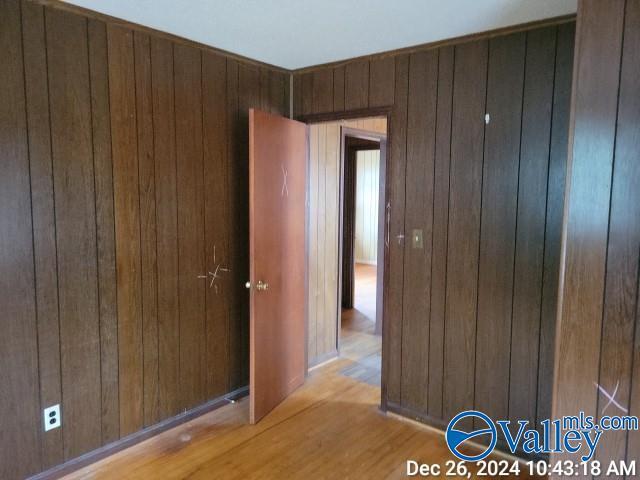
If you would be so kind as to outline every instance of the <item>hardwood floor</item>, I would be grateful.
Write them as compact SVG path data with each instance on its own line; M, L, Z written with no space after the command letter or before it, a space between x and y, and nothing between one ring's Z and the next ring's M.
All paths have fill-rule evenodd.
M452 457L441 435L425 427L382 413L378 407L380 400L379 377L380 337L373 334L375 317L366 305L356 303L356 309L344 313L342 329L341 356L336 360L312 370L305 384L255 426L248 425L248 398L228 405L69 475L67 479L205 479L337 479L352 478L381 479L406 477L406 460L443 465ZM366 299L367 279L357 287L365 290L361 298ZM375 271L373 277L373 306L375 312ZM359 368L363 371L348 374Z
M354 309L343 309L341 321L340 348L340 357L350 360L354 363L344 368L340 373L376 386L380 386L381 362L381 336L374 334L375 328L376 306L376 266L356 264L355 269Z

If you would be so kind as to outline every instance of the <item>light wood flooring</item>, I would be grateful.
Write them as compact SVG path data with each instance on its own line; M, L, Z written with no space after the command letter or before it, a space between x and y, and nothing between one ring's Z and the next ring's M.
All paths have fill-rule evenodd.
M341 357L311 371L306 383L258 424L253 426L248 424L248 399L230 404L69 475L66 479L208 479L381 479L406 477L406 460L442 464L452 458L441 435L421 426L383 413L378 408L380 401L379 373L380 337L373 334L374 323L369 306L356 303L356 309L344 313L342 329ZM345 373L362 363L370 369L353 376ZM375 313L375 275L374 271L373 309Z

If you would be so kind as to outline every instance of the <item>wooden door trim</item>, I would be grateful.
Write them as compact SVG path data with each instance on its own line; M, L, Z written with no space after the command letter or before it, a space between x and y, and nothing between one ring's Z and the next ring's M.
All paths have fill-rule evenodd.
M348 137L363 140L367 140L377 142L380 150L383 142L387 142L387 138L389 127L389 118L387 118L387 133L385 134L344 126L340 126L340 146L339 185L339 198L338 202L339 210L339 224L338 269L338 280L337 284L338 300L338 306L335 319L336 323L336 350L340 355L341 321L341 301L343 284L343 248L344 226L345 198L345 190L346 138ZM382 293L376 289L376 305L383 305L387 282L383 279L386 271L383 263L382 268L383 282L382 280L383 290ZM380 186L385 189L386 181L384 174L388 170L380 165L378 173L379 177ZM382 225L378 225L378 232L381 227L386 230L386 224ZM386 205L387 196L385 196L383 205ZM386 249L384 249L383 259L387 254ZM377 266L378 270L376 275L378 276L380 266ZM383 248L380 244L377 248ZM381 322L384 324L384 317ZM377 300L382 297L380 302ZM385 157L385 165L387 160Z
M382 117L386 120L387 130L386 134L380 134L364 131L369 137L379 135L383 137L386 142L386 155L384 167L385 176L383 180L384 196L384 206L389 201L390 195L389 185L386 181L386 172L390 171L390 138L392 105L391 106L377 107L298 116L296 119L309 125L318 123L329 122L351 119L359 119L375 117ZM340 209L339 230L338 280L337 291L340 296L342 287L342 270L341 266L342 262L342 213L344 189L344 144L344 139L341 132L339 195L338 204ZM376 295L381 295L381 306L385 303L388 293L388 265L389 259L388 250L384 249L382 292L376 292ZM383 308L382 321L382 352L388 351L384 344L388 341L388 330L383 326L388 323L384 317L384 310ZM385 383L384 366L381 378L381 401L380 408L386 412ZM339 328L337 328L336 343L336 351L339 356ZM383 238L386 238L388 225L384 221L383 232ZM310 185L309 181L310 169L307 169L307 184ZM336 322L340 321L339 313L341 309L336 312ZM308 329L309 316L307 311L306 324ZM309 219L309 205L307 201L307 216ZM309 366L307 361L307 375L309 370ZM307 222L307 239L309 234ZM384 357L381 364L384 365ZM307 248L307 259L309 250ZM345 129L350 127L340 127ZM382 164L380 170L382 171Z

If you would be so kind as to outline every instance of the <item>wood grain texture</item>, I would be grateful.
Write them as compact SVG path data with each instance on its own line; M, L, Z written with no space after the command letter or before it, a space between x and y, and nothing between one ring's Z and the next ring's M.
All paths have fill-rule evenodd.
M557 303L560 263L560 246L561 242L568 147L568 137L575 29L575 23L558 27L557 38L551 137L549 157L549 171L548 175L543 286L542 290L539 354L537 416L538 428L541 428L540 421L550 418L553 382L547 380L553 377Z
M386 119L368 118L355 121L347 121L312 124L309 129L309 229L309 251L307 261L309 275L308 296L308 365L312 367L337 355L339 341L337 328L342 304L351 309L353 281L349 278L354 258L343 252L341 265L340 260L341 242L345 242L341 249L352 249L352 229L345 237L339 238L342 212L344 230L350 228L348 206L341 204L340 191L341 176L354 180L347 168L355 169L355 150L349 153L349 136L346 140L345 172L341 172L342 127L353 130L356 126L361 133L367 132L375 134L386 132ZM339 295L340 274L342 291ZM347 192L342 192L346 203ZM345 189L355 187L344 185ZM375 147L376 143L372 141L371 146Z
M486 78L488 55L488 42L483 41L455 47L455 56L451 137L451 149L447 273L445 354L444 389L444 414L446 419L474 405L477 284L482 186L482 175Z
M556 352L562 352L562 361L556 359L553 418L583 410L586 415L596 415L597 391L594 385L598 378L601 335L611 188L611 179L613 163L625 1L601 2L586 0L580 3L578 18L577 44L571 130L569 146L569 190L566 198L563 243L563 270L561 274L561 308L559 309ZM559 460L566 456L559 454L552 457Z
M300 110L300 114L304 115L308 114L313 113L313 73L302 74L301 80L301 84L300 86L302 93Z
M385 277L388 289L383 306L385 319L382 389L383 408L388 407L441 428L460 409L476 406L476 384L480 385L479 402L496 408L506 418L525 417L534 423L550 416L554 337L567 140L569 99L571 86L574 24L567 23L432 49L417 49L410 59L436 54L435 78L413 79L409 56L398 55L348 62L333 68L334 117L343 115L346 83L368 62L368 106L393 101L390 125L388 198L391 210L390 246L385 265ZM431 252L427 267L410 247L411 223L431 219L424 250ZM320 68L294 74L294 81L302 89L295 97L306 104L315 87L301 77L315 74ZM333 120L331 112L308 118L324 122ZM392 96L387 90L391 63L394 76ZM433 156L409 153L422 151L432 142ZM476 357L490 372L497 373L487 381L488 371L475 366ZM429 96L436 112L424 107L425 96ZM342 277L343 292L348 289L348 275ZM489 125L484 124L485 112L490 114Z
M228 391L229 371L229 304L227 295L229 274L229 229L227 184L228 166L227 137L227 89L226 84L227 78L226 59L212 54L203 54L202 62L203 98L203 124L209 127L203 130L204 152L205 232L206 272L212 272L217 278L207 278L206 298L207 376L206 390L207 398L214 398Z
M96 205L96 220L99 296L101 383L102 395L102 444L111 443L119 438L119 400L117 296L116 258L113 182L113 170L111 150L111 133L110 120L107 39L106 24L96 20L88 20L89 65L90 72L94 165L94 174Z
M43 8L30 2L21 2L26 106L27 110L29 162L31 185L33 225L33 240L35 271L36 301L38 325L38 359L40 382L40 403L44 406L58 404L62 401L60 364L57 265L57 255L51 148L51 141L47 70L47 58ZM63 461L62 430L53 430L42 435L42 467L47 468Z
M374 60L370 62L369 79L369 107L375 107L393 105L394 99L395 62L393 57Z
M308 365L313 365L318 357L317 340L317 327L319 320L317 314L319 299L319 290L317 282L318 276L318 263L317 258L319 246L318 241L318 223L321 218L318 201L319 164L321 160L318 154L318 145L320 128L311 126L309 134L309 197L308 246L308 299L308 324L307 339L308 347L307 351Z
M176 128L176 136L178 243L180 334L180 376L181 408L190 409L205 399L205 371L203 363L206 357L205 316L205 293L207 278L197 278L207 273L205 262L204 224L203 144L201 70L201 53L196 49L185 46L174 46L174 61Z
M133 32L109 25L107 29L108 37L109 73L114 194L117 276L119 375L120 413L120 435L126 435L140 429L144 425L143 398L143 360L142 279L140 233L141 229L139 204L138 153L136 121L135 70Z
M248 279L248 272L242 270L241 258L242 254L241 244L238 240L242 227L242 222L247 220L246 200L248 186L245 182L247 173L245 162L248 157L242 157L242 143L239 109L239 66L237 62L227 59L227 133L228 163L229 167L227 172L229 215L229 252L231 301L229 307L230 322L229 329L229 388L242 384L241 378L243 358L240 354L240 328L242 304L242 299L247 297L246 293L241 290Z
M152 72L153 120L154 132L154 157L157 228L158 318L159 394L159 418L167 418L176 414L180 409L179 368L179 342L180 330L178 274L177 178L176 159L174 75L173 45L165 40L153 38L150 45Z
M406 166L408 93L409 73L409 56L397 57L395 63L394 104L389 127L389 152L391 159L386 182L388 204L384 207L389 209L390 220L387 229L389 241L389 249L384 269L387 288L384 303L382 380L382 392L383 402L400 402L401 391L402 345L402 311L404 270L404 241L397 236L405 234L404 226Z
M315 287L317 297L316 308L316 344L320 346L320 351L324 350L324 339L326 327L328 319L325 319L325 276L327 252L325 246L325 234L328 223L337 217L329 218L326 206L326 182L327 159L325 154L326 150L326 125L322 125L318 130L317 152L318 160L318 171L316 212L317 216L316 228L317 244L316 255L317 261Z
M246 190L232 189L247 177L225 168L229 152L237 162L242 162L237 60L229 75L226 57L209 52L216 60L195 69L178 69L179 103L175 103L174 53L181 68L204 51L186 42L119 26L107 18L102 20L25 0L4 0L0 5L2 78L1 139L8 169L0 190L4 208L0 210L0 221L4 226L0 240L3 259L11 259L2 273L13 282L0 293L2 307L17 323L3 325L9 344L3 346L2 385L2 406L10 408L0 441L1 478L23 478L64 462L76 462L78 456L178 414L193 397L200 406L208 397L228 394L233 376L241 387L247 375L248 351L229 349L229 324L207 316L216 303L204 294L206 281L200 281L202 303L192 326L180 329L179 237L184 238L183 259L193 231L202 247L190 251L181 271L184 280L192 253L202 256L202 264L189 280L204 272L213 245L204 238L227 239L244 220L235 213L247 205ZM289 113L289 74L255 66L258 81L245 84L244 98L256 98L265 108L280 113ZM220 279L221 301L248 315L248 300L244 287L245 275L241 272ZM42 408L61 403L64 427L42 433ZM198 169L180 177L182 197L177 192L176 106L180 123L181 165L200 165ZM180 342L199 346L183 350L183 362L199 365L199 370L186 369L190 385L180 388ZM246 261L247 242L237 241L232 253L238 262ZM199 194L199 207L191 208L184 192ZM232 225L214 225L213 217L235 218ZM189 226L180 232L178 210L180 200L184 201L180 218ZM204 203L204 181L212 190ZM233 117L234 133L225 125ZM249 334L245 325L237 340ZM173 52L179 43L187 52ZM205 171L203 155L211 162ZM184 120L202 127L192 129Z
M640 146L640 100L637 95L640 85L640 6L638 2L626 1L623 50L620 71L620 78L613 172L608 234L602 337L600 350L599 383L607 392L616 391L623 408L634 411L632 388L635 372L640 366L634 359L634 336L637 326L637 319L640 258L640 164L637 157ZM635 432L616 431L608 433L599 445L596 457L606 465L613 460L621 460L628 456L627 450L638 453L637 445L634 449L632 438ZM609 400L600 391L597 407L598 416L623 414L620 410L610 412L611 406L606 407Z
M3 153L3 174L0 178L0 264L4 273L0 278L0 305L3 312L2 322L3 332L0 338L0 349L3 359L0 365L0 413L3 419L0 454L0 474L1 478L18 479L33 474L41 468L40 432L41 428L38 383L38 354L35 286L29 168L29 140L27 132L24 67L23 63L20 12L20 3L12 1L1 1L0 6L0 80L2 84L0 91L0 148Z
M100 350L95 195L92 134L91 99L86 19L57 11L46 11L46 25L49 72L49 84L57 243L61 357L63 399L62 408L65 413L65 424L63 439L65 460L101 446L101 419Z
M519 170L520 140L525 54L525 34L520 33L490 40L489 47L486 111L491 117L485 128L482 182L482 211L481 215L477 305L475 407L495 418L504 418L508 417L509 391L509 375L511 351L511 329Z
M356 61L346 65L345 70L345 110L353 110L368 107L369 91L369 61Z
M257 70L253 67L245 64L240 64L238 70L238 139L240 156L236 159L237 169L232 175L233 181L238 183L238 216L236 225L237 230L233 232L235 241L240 246L248 245L249 240L249 204L248 166L249 148L248 141L249 109L259 107L259 100L256 94L259 88L259 78ZM238 309L232 312L232 317L237 321L238 331L238 351L234 353L240 360L239 383L230 385L234 389L247 385L249 380L249 291L243 287L249 276L249 261L245 248L236 250L236 267L241 279L239 283Z
M304 383L306 375L305 354L305 336L306 286L304 281L306 266L306 211L307 165L305 161L308 149L306 124L250 108L249 115L250 267L250 280L254 287L250 291L251 312L250 345L250 397L249 422L254 425ZM272 188L282 180L283 170L287 176L287 189ZM270 289L261 292L256 286L261 281L267 282Z
M403 303L401 402L408 408L423 411L428 409L428 383L429 343L431 277L433 224L433 208L405 208L405 239ZM434 183L434 167L438 66L438 51L412 54L409 59L409 74L408 95L411 100L408 105L407 130L406 174L407 180L405 194L407 205L433 205ZM416 248L413 244L412 234L414 230L422 231L422 248Z
M159 362L157 294L157 242L156 225L157 221L156 206L154 154L153 103L150 40L147 35L134 32L135 85L137 121L138 169L140 221L140 235L142 286L143 360L143 415L145 427L154 424L159 420L159 399L158 374Z
M345 100L345 67L336 67L333 72L333 111L340 111L344 110Z
M323 351L330 352L337 350L338 328L338 318L340 311L338 297L338 271L339 265L338 254L339 232L339 215L325 215L326 220L324 244L326 250L325 261L324 290L324 310L323 317L325 321L324 335L322 341ZM326 128L325 141L325 156L326 160L325 171L325 212L339 212L340 148L340 127L335 124L327 124Z
M428 396L427 406L429 415L439 419L443 414L443 382L444 358L445 317L448 229L449 203L449 182L451 123L453 88L454 47L447 47L438 52L438 88L437 93L434 165L433 233L432 246L430 310Z
M526 418L534 426L536 421L538 397L538 377L530 373L539 371L539 347L545 239L545 229L547 202L540 200L547 198L548 173L553 96L556 43L556 27L527 32L524 87L522 105L522 123L520 139L520 157L513 283L513 293L510 368L508 416L515 421Z
M314 72L312 80L313 87L312 112L315 113L321 113L331 111L333 107L333 69L325 69Z

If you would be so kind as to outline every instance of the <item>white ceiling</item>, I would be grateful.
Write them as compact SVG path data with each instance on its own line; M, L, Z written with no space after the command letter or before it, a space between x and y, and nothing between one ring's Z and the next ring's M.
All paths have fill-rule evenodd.
M446 39L575 12L577 0L181 0L64 0L70 3L132 22L137 23L270 64L290 69L299 68Z

